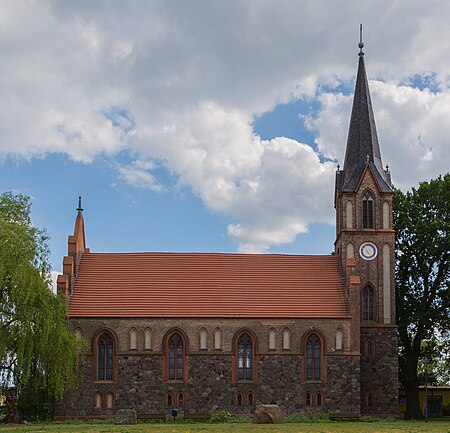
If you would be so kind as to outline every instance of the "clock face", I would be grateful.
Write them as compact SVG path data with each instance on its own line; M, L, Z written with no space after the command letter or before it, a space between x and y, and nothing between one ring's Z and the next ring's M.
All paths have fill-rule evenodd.
M365 260L372 260L376 258L377 254L377 249L376 245L370 242L364 242L360 247L359 252L361 257Z

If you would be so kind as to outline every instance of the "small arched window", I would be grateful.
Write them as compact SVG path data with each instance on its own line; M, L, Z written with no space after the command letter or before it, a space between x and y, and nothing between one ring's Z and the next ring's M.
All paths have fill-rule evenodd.
M365 191L362 202L362 224L363 228L374 228L374 201L372 193L369 191Z
M348 243L347 246L347 258L354 258L354 245L352 243Z
M136 350L137 348L137 332L134 328L130 330L130 349L132 350Z
M375 315L374 312L375 311L375 307L374 303L375 299L374 288L369 285L368 285L364 287L363 292L363 312L362 316L363 320L374 320Z
M375 355L375 346L373 342L374 341L368 340L366 343L366 356L370 357Z
M305 404L308 408L309 407L312 405L312 396L310 392L307 392L305 396Z
M316 406L321 407L322 405L322 393L320 392L318 392L316 398Z
M222 348L222 332L218 327L214 332L214 349L217 350L221 350Z
M335 337L335 346L336 350L342 350L343 346L343 334L342 330L338 329L336 332Z
M178 407L184 407L184 395L181 391L180 393L179 391L177 399L178 403Z
M321 376L321 345L319 337L315 334L311 334L308 338L306 344L306 380L320 380Z
M206 329L202 328L199 333L200 350L207 350L207 333Z
M151 350L151 330L147 328L144 332L144 349L147 350Z
M102 397L100 393L98 392L94 394L94 408L99 409L102 407Z
M238 392L236 396L236 405L239 406L243 406L243 396L241 392Z
M243 333L239 338L237 344L237 373L238 380L253 380L253 345L251 337L247 333Z
M106 395L106 407L109 408L113 408L114 406L114 397L112 393L110 392L109 391Z
M252 391L249 391L247 395L247 400L248 406L253 407L255 403L254 395Z
M184 364L184 344L183 339L179 333L175 333L170 336L168 344L168 376L169 380L183 380Z
M290 350L291 348L291 333L289 329L285 328L283 331L283 350Z
M111 381L113 378L113 341L112 336L108 333L104 333L98 338L97 349L97 380L102 381Z
M269 336L269 350L276 350L276 333L274 329L272 327L269 331L268 338Z
M374 399L373 394L369 393L367 397L367 407L371 407L370 408L374 407Z
M173 396L172 392L168 392L166 398L167 406L168 406L172 407L173 405Z

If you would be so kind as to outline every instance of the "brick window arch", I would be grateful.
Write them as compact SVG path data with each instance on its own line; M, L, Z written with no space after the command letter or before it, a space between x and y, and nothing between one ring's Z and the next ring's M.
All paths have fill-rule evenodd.
M375 355L375 345L373 341L371 340L367 340L365 343L365 354L367 357L371 357Z
M242 406L244 405L244 401L243 394L241 392L237 392L236 395L235 402L236 400L236 406Z
M323 397L321 392L318 392L316 396L316 405L317 407L321 407L323 404Z
M109 392L106 395L106 408L108 408L110 409L114 407L115 400L114 395L113 393Z
M314 333L310 334L306 341L306 380L320 380L322 371L321 370L322 356L322 352L321 341L318 335Z
M305 406L310 407L312 406L312 396L311 392L307 392L305 395Z
M167 349L167 376L168 380L184 380L185 362L185 345L183 336L179 332L175 332L170 335L168 340Z
M174 402L173 401L173 396L172 392L167 392L166 397L166 405L170 407L172 407Z
M249 334L243 332L238 339L237 344L237 380L253 380L253 343L252 339Z
M102 396L100 392L96 392L93 397L93 404L95 409L101 409L102 407Z
M365 190L362 201L362 227L371 229L374 228L374 194L369 190Z
M177 396L177 403L178 407L184 407L185 403L185 400L183 392L179 392Z
M363 298L362 301L363 306L362 311L362 320L375 320L375 292L374 288L370 285L366 285L363 290L362 295Z
M112 335L108 332L103 332L97 339L95 354L96 354L96 381L113 381L114 355L114 341Z
M255 405L255 397L253 391L249 391L247 395L247 405L250 407L254 407Z

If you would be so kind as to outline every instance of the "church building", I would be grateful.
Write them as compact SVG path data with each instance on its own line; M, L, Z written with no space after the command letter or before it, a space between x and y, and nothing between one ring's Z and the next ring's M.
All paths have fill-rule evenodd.
M86 246L83 211L80 200L73 234L68 239L68 254L63 261L63 273L57 280L58 291L67 301L70 327L76 335L86 341L79 386L68 394L57 406L58 418L110 418L121 408L135 408L139 419L169 413L172 407L179 407L187 416L204 417L223 410L250 415L256 404L277 403L285 414L324 412L337 417L396 414L397 408L397 333L395 312L394 261L395 236L392 218L392 186L389 170L383 168L365 68L363 46L360 42L358 71L343 169L337 168L335 184L336 231L335 252L330 255L311 255L143 252L137 253L93 253Z

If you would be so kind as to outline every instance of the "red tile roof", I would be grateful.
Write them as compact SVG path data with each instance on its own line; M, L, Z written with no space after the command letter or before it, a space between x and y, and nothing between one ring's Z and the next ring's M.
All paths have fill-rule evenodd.
M259 254L191 253L85 253L82 257L72 297L69 302L69 316L74 317L206 317L313 318L349 318L349 304L345 292L344 283L339 271L338 259L334 256L311 256Z

